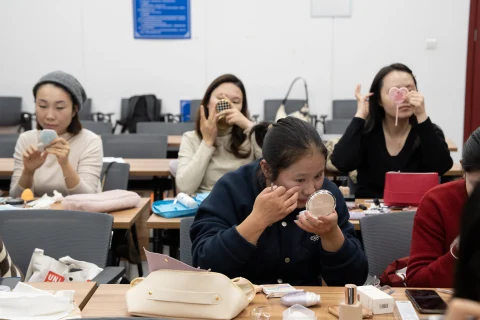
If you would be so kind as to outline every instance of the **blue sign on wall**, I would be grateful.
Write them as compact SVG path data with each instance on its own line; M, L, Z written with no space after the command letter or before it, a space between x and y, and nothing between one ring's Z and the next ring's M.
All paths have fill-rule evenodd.
M133 0L134 32L134 37L141 39L191 39L190 11L190 0Z

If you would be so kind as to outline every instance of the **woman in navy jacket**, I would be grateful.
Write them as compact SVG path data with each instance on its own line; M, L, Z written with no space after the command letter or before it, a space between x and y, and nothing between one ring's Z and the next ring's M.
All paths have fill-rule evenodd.
M288 283L295 285L321 285L321 278L330 286L340 286L348 283L363 284L367 276L368 268L367 260L355 235L353 225L348 221L349 215L344 199L336 186L324 176L327 152L318 133L313 126L299 119L288 117L272 125L262 123L253 128L258 143L262 148L264 158L226 174L216 184L211 193L202 203L190 231L194 266L222 273L232 278L242 276L257 284ZM309 213L301 213L310 195L320 189L329 190L336 198L336 211L327 216L317 218Z

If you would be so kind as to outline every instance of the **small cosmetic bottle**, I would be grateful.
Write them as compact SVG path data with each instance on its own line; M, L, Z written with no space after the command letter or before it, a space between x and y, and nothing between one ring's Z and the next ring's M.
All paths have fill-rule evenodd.
M356 285L351 284L347 284L345 287L345 301L339 304L339 320L362 320L362 304L358 301L357 296L357 289Z
M320 295L316 294L312 292L294 292L285 295L281 297L281 304L282 304L286 306L293 306L294 304L298 304L307 307L313 306L319 304L321 300Z

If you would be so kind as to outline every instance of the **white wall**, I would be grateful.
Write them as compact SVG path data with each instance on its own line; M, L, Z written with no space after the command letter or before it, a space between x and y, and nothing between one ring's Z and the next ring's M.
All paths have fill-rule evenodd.
M251 113L263 114L263 99L282 98L291 80L299 74L308 80L313 114L331 114L331 99L352 98L355 84L360 82L366 91L374 75L382 66L394 62L404 62L413 69L418 79L420 90L425 94L427 112L460 147L462 142L465 86L466 52L469 0L405 0L401 1L381 0L353 0L352 18L310 18L310 0L192 0L192 40L137 40L133 39L132 0L0 0L0 95L19 95L24 97L24 109L33 111L32 86L40 76L52 70L61 69L75 75L85 87L88 95L93 98L93 109L104 112L119 112L120 98L143 93L154 93L163 100L163 111L178 113L180 98L200 98L209 82L219 75L228 72L237 74L246 84ZM425 38L436 38L438 42L437 50L425 50ZM303 98L302 88L300 84L292 93L292 98ZM453 158L459 159L459 152Z

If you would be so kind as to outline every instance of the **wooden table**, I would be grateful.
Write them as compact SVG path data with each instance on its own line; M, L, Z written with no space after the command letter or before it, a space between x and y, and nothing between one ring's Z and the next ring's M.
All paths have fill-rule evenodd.
M137 177L146 176L150 177L154 176L161 177L167 177L171 175L169 167L169 164L172 159L124 159L124 161L130 164L130 173L129 171L131 177ZM13 158L0 158L0 176L11 176L13 173ZM462 176L463 172L460 163L454 163L453 167L449 171L445 173L445 176ZM335 176L336 172L329 172L328 175Z
M100 285L81 313L83 317L124 317L128 316L125 298L125 294L129 288L129 285L107 285ZM344 298L344 287L298 287L310 292L314 292L321 295L321 305L310 309L315 312L318 319L338 319L328 313L328 307L338 305ZM235 318L239 320L251 320L250 312L256 307L262 305L269 305L271 309L272 315L270 319L274 320L278 319L282 319L282 312L288 308L281 305L279 298L266 299L264 294L262 293L256 295L252 303ZM405 288L395 288L396 292L392 295L396 301L408 300L405 294ZM396 319L393 314L377 315L372 319ZM439 292L439 295L446 301L450 300L450 295Z
M179 148L179 147L181 143L182 135L169 135L168 138L168 147Z
M50 282L43 282L41 283L27 283L35 288L48 291L71 290L75 290L74 297L74 301L78 306L81 311L85 306L94 293L97 288L96 282L58 282L54 283Z
M136 177L141 176L154 176L163 177L171 175L169 167L169 162L173 159L124 159L124 161L130 164L130 176ZM0 176L10 177L13 173L13 158L0 158Z
M140 202L138 207L133 208L124 210L117 211L108 213L114 217L113 228L116 229L130 229L137 221L142 214L146 211L150 214L151 207L151 203L150 198L141 198ZM56 203L50 206L55 209L59 210L63 209L62 204L60 203Z

